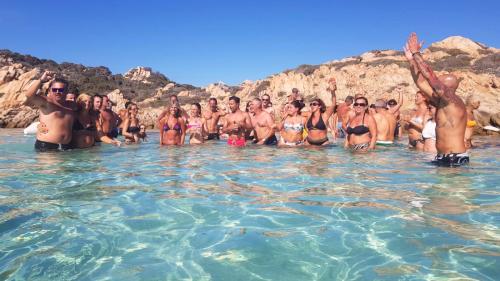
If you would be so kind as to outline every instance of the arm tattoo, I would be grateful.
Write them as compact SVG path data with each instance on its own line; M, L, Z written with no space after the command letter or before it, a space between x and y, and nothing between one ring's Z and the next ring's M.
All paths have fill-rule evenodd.
M427 64L419 53L414 54L414 60L417 66L424 78L428 81L430 85L438 95L440 95L444 94L445 88L441 81L440 82L438 78L430 66Z

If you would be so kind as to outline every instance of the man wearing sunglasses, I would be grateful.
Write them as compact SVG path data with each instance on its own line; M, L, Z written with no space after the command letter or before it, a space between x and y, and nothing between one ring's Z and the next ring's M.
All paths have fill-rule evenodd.
M272 117L275 118L275 114L272 102L271 103L270 96L267 94L263 94L261 98L262 104L262 109L270 114L271 114Z
M45 151L66 150L72 148L69 146L72 136L72 127L76 109L74 103L66 101L66 97L68 82L60 78L54 78L54 73L45 70L40 79L32 81L25 93L26 98L25 104L38 107L40 114L39 118L40 122L38 126L35 145L35 149L42 152ZM36 93L41 89L42 84L51 81L49 85L47 97Z
M433 163L440 166L454 167L463 165L469 163L469 157L465 150L464 138L467 120L466 108L464 103L460 97L455 94L459 84L459 81L456 76L450 74L437 76L428 64L424 60L420 52L423 43L418 41L416 34L412 33L409 37L404 48L405 55L410 64L410 69L414 80L418 87L427 98L430 103L436 107L436 143L437 155Z

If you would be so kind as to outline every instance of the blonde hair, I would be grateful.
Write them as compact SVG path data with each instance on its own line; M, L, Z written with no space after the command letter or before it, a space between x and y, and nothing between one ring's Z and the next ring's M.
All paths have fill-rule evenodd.
M91 96L85 93L83 93L79 95L78 96L76 100L76 103L79 103L83 101L84 100L88 100L86 99L90 100L91 98Z

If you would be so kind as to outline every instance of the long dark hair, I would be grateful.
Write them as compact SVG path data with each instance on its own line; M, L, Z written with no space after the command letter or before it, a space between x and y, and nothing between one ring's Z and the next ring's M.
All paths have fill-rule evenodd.
M326 106L324 102L319 98L316 98L311 101L312 102L318 102L320 107L320 113L324 113L326 110Z
M290 104L296 108L298 109L298 113L300 116L301 112L301 111L305 105L302 101L296 100L295 100L290 103Z

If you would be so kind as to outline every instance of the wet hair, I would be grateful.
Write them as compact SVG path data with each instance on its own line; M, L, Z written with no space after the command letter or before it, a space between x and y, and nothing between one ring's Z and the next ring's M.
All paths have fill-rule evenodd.
M326 106L324 102L319 98L316 98L312 100L311 103L314 102L318 102L320 107L320 112L323 113L326 111Z
M234 101L238 104L240 104L240 98L235 96L231 96L229 99L229 101L233 100Z
M290 104L296 108L298 109L298 113L300 114L301 110L304 108L305 104L303 102L298 100L295 100L290 103Z
M349 96L346 97L344 101L347 103L347 102L352 104L354 101L354 97L349 95Z

